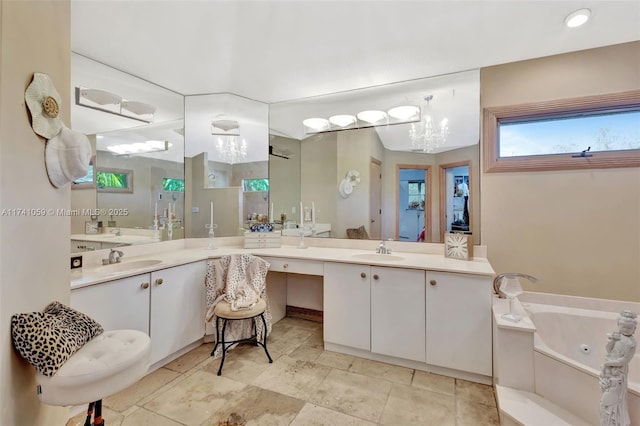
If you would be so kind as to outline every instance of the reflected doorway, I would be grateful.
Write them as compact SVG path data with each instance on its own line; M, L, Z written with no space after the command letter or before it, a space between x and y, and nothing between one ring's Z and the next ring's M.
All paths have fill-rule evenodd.
M374 158L371 158L369 174L370 178L369 192L370 208L370 226L369 239L382 239L381 233L382 231L382 220L381 216L382 198L382 162Z
M431 242L431 226L430 201L431 197L430 190L430 166L418 165L397 165L396 171L397 176L396 229L396 239L400 241Z
M440 241L444 241L444 232L460 232L471 233L471 226L472 220L471 213L472 209L471 206L472 200L470 194L471 183L470 179L471 173L471 165L470 161L460 162L440 165Z

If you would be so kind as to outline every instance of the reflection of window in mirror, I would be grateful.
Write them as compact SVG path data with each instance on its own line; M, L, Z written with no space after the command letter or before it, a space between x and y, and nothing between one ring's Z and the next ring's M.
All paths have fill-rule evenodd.
M424 209L425 191L425 183L422 181L408 181L408 209Z
M185 183L184 179L166 178L166 176L163 180L163 190L171 192L185 192Z
M133 193L133 170L104 168L98 168L96 175L96 184L98 192L108 192L129 193Z
M245 192L262 191L269 191L269 183L268 178L259 178L255 179L243 179L243 189Z
M74 189L92 189L96 187L96 182L95 178L94 167L96 158L97 157L93 156L90 161L88 172L85 176L80 178L73 181L71 188Z

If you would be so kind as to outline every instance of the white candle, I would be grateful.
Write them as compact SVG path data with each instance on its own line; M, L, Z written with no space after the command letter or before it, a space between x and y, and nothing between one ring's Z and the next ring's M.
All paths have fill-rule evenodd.
M273 223L273 213L274 205L272 201L271 206L269 220L270 223Z
M312 208L311 212L312 218L312 224L315 226L316 221L315 206L314 202L312 200Z
M301 228L304 224L303 213L303 205L301 201L300 204L300 222Z
M157 200L155 203L155 210L154 219L157 219L158 215L158 209Z
M210 205L210 227L213 228L214 221L213 216L213 202L211 202Z

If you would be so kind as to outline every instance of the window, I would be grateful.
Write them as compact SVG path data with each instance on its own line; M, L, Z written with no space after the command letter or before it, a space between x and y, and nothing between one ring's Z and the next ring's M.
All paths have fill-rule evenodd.
M259 178L255 179L243 179L243 190L247 192L262 191L269 191L269 183L268 178Z
M184 179L164 178L163 179L163 190L165 191L180 192L184 192L185 188L185 184Z
M407 189L408 193L408 209L417 209L424 210L425 190L425 183L422 181L408 181L408 185Z
M483 114L484 164L486 172L508 172L528 170L551 170L640 166L640 90L615 94L530 104L484 109Z
M108 192L133 193L133 170L98 168L96 175L96 184L98 192Z

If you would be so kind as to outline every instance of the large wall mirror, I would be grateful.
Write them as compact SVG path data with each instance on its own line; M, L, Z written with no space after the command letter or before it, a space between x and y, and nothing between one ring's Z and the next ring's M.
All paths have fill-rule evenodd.
M186 228L188 237L208 237L209 227L214 226L214 235L220 237L242 235L252 222L266 221L268 210L269 171L268 154L268 124L269 108L267 104L232 94L222 93L185 97L185 165L187 193L186 198L191 210L187 217Z
M180 238L184 238L185 207L184 142L184 96L73 53L72 58L72 90L71 125L73 129L87 134L95 149L89 176L72 184L71 251L75 252Z
M274 104L270 104L270 208L275 211L275 222L282 214L284 231L303 222L305 234L318 237L389 239L408 241L441 242L445 231L471 232L479 243L479 70L465 72Z

